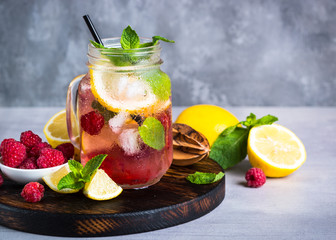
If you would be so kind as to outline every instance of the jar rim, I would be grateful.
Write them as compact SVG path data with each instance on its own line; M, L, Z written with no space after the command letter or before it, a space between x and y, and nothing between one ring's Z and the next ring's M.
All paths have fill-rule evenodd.
M121 59L119 60L125 59L125 55L129 59L144 59L138 63L134 64L126 64L125 67L135 66L153 65L157 65L157 64L161 65L162 61L160 57L161 47L159 42L155 45L150 46L146 47L131 49L122 49L120 42L121 37L113 37L111 38L102 38L103 43L106 48L97 48L91 43L88 44L88 51L87 55L90 63L94 65L94 63L99 62L105 62L110 63L111 59ZM140 37L140 43L146 43L153 41L150 38ZM125 66L113 66L116 67L123 67Z
M146 47L127 49L123 49L121 46L120 41L121 37L113 37L111 38L103 38L102 41L105 47L108 48L108 52L115 53L119 54L122 52L126 52L131 51L136 53L139 52L144 52L149 53L159 51L161 50L160 42L159 42L155 45L150 46ZM88 43L88 54L90 54L97 55L95 54L96 52L100 53L105 51L95 47L94 47L92 43ZM140 43L148 43L152 41L152 39L151 38L139 37L140 41Z

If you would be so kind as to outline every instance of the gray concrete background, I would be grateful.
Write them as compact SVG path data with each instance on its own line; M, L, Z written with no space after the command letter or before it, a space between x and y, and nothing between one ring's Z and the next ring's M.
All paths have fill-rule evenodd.
M226 106L336 106L336 1L318 0L255 1L189 0L127 0L73 1L27 0L0 0L0 82L0 106L64 106L67 86L74 76L86 72L86 53L88 41L91 37L82 19L82 15L89 13L102 37L120 36L123 28L130 24L142 36L160 35L175 40L175 44L163 44L163 58L165 62L161 68L171 76L173 91L173 102L174 106L208 103Z

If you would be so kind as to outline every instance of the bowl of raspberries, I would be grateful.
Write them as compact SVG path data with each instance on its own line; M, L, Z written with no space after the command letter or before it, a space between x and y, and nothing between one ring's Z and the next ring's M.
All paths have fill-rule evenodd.
M29 130L21 133L19 142L12 138L5 139L1 142L0 149L0 168L3 174L7 176L10 179L18 183L23 184L30 182L42 181L42 177L48 175L53 172L58 170L72 158L74 154L74 146L70 143L64 143L54 148L46 142L43 142L41 138L36 134Z

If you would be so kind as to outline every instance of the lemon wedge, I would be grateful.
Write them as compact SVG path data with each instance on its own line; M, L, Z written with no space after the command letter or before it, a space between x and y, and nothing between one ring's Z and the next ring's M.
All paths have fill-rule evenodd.
M125 74L106 71L102 69L97 68L95 69L90 69L90 81L92 93L99 102L101 104L106 108L111 111L118 112L138 113L144 111L149 108L153 106L157 105L158 99L153 93L149 84L144 81L138 77L132 74Z
M89 182L85 184L83 192L85 196L91 199L96 200L108 200L116 197L124 190L119 186L106 174L104 170L100 169L98 169L92 176L90 182Z
M273 124L271 125L263 125L252 128L249 134L248 143L248 154L249 160L253 167L261 168L267 177L283 177L288 175L297 170L306 160L306 151L304 145L294 133L288 129L278 124Z
M80 191L76 189L65 188L61 190L58 190L57 186L60 180L70 172L70 169L68 164L67 164L55 172L52 173L46 176L42 177L43 181L54 191L60 193L74 193Z

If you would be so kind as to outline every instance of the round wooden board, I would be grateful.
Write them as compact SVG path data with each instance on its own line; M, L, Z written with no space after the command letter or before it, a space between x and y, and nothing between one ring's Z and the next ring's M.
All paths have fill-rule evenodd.
M218 206L225 197L225 177L219 182L206 185L198 185L189 183L185 178L188 174L198 171L219 173L223 169L212 160L207 159L186 167L172 166L164 176L159 183L142 190L125 190L117 198L106 201L96 201L86 198L82 193L68 194L59 194L46 187L45 195L41 202L35 203L29 203L24 201L20 194L23 186L7 180L0 188L0 224L17 230L39 234L59 236L77 237L106 236L119 235L143 232L169 227L190 221L206 214Z

